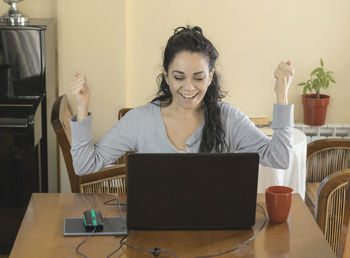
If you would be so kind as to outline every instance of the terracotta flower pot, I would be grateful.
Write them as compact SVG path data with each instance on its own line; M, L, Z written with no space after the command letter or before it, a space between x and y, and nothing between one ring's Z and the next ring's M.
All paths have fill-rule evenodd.
M305 124L313 126L319 126L324 125L326 116L327 107L329 103L330 97L331 96L321 94L319 99L315 98L316 94L305 94L307 95L302 95L302 101L304 108L304 124Z

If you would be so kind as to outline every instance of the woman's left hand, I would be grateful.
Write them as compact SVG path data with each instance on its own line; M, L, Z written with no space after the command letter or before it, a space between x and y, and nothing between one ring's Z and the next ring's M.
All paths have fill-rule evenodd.
M275 71L274 75L276 79L275 88L274 88L276 95L278 104L288 104L288 90L292 80L295 72L292 66L291 65L291 61L286 61L288 62L281 62L275 70Z

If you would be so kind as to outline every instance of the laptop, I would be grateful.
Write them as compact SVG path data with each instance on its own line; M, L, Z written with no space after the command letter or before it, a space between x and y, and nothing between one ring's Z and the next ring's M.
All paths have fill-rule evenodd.
M255 223L255 217L259 161L259 154L251 153L189 154L173 153L145 154L137 153L127 155L127 230L191 229L244 229L252 227Z

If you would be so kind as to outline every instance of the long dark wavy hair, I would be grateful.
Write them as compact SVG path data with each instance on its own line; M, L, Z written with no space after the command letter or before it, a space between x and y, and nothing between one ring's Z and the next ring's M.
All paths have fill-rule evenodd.
M204 108L204 116L205 120L199 152L205 153L208 152L222 152L227 145L225 141L225 133L221 119L219 102L226 94L221 88L219 81L219 77L215 70L212 80L202 101ZM209 58L209 71L215 68L215 64L219 54L211 42L206 38L204 36L201 28L197 26L193 27L187 26L185 27L179 27L174 30L174 34L169 38L164 52L163 63L163 69L167 74L169 66L177 54L183 51L187 51L200 54ZM172 95L163 73L160 73L157 78L157 82L159 87L156 98L151 101L153 103L158 100L167 106L172 103Z

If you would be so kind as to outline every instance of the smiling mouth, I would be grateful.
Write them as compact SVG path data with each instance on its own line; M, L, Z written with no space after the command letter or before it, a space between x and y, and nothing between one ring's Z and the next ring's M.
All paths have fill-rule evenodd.
M191 99L195 98L198 94L198 93L198 92L191 95L187 95L180 93L179 93L183 98L187 99Z

